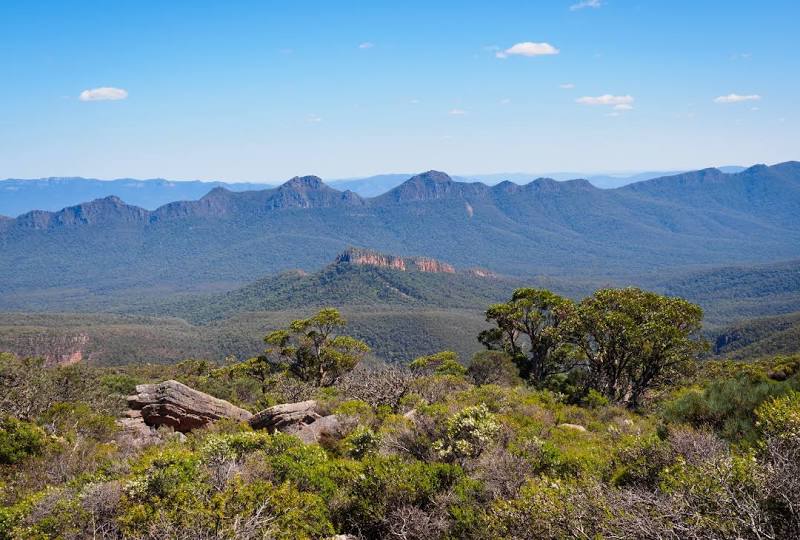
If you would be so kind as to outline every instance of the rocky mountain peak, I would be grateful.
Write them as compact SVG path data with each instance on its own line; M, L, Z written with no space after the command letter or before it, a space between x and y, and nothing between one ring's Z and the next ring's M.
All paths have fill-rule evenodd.
M280 186L280 188L287 189L299 189L303 190L310 189L320 189L324 187L327 187L319 177L311 175L301 177L297 176L292 178Z

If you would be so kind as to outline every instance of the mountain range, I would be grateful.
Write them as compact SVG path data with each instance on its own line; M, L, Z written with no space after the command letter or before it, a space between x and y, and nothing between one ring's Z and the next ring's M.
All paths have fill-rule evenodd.
M423 255L449 261L459 267L487 267L496 272L520 278L542 275L613 280L707 266L762 263L800 257L800 162L789 162L771 166L757 165L735 174L709 169L646 181L610 190L598 189L585 180L559 182L541 178L524 185L505 182L492 186L477 182L457 182L443 172L430 171L410 178L382 195L366 199L351 191L338 191L312 176L298 177L272 189L236 192L218 186L198 200L169 203L151 212L111 196L52 212L34 211L0 222L0 278L3 309L65 309L71 307L180 292L226 290L268 274L295 268L312 270L325 264L348 246L355 245L403 255Z
M268 183L205 181L174 181L162 179L150 179L144 180L125 178L108 181L81 177L52 177L33 179L12 179L0 180L0 220L5 216L14 217L32 210L55 211L87 201L114 195L130 204L151 210L173 201L198 199L215 187L224 187L231 191L248 191L268 189L276 186ZM328 184L342 191L350 190L363 197L372 197L382 194L399 185L413 175L409 174L381 174L367 177L330 180ZM507 180L524 185L536 177L546 177L561 181L585 177L579 173L556 172L542 174L518 173L454 176L454 180L463 182L478 181L491 185ZM591 184L601 188L613 188L669 174L677 174L682 171L644 172L632 174L604 175L591 175L585 176ZM731 166L719 168L724 172L740 172L744 168Z

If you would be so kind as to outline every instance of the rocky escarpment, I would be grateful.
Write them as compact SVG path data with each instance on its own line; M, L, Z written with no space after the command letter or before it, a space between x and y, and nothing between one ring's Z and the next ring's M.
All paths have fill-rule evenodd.
M373 251L355 248L350 248L335 258L335 264L347 263L357 265L373 266L391 268L404 271L407 269L406 263L404 258L399 256L387 255Z
M9 345L9 350L21 357L28 357L43 358L46 366L62 366L75 364L90 359L87 350L90 340L89 336L85 333L69 334L54 333L46 332L47 333L22 334L17 336Z
M432 258L424 257L403 257L383 254L370 250L355 248L349 248L336 258L335 264L347 263L356 265L371 266L390 268L402 271L413 270L432 273L456 273L455 268L451 265Z

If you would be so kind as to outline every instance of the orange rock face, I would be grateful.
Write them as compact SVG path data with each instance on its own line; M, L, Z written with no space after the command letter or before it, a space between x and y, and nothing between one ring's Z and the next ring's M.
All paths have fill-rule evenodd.
M360 265L365 265L390 268L402 271L413 270L432 273L455 273L456 271L452 265L427 257L410 257L406 258L392 255L387 255L372 251L354 248L350 248L336 258L336 263L346 263Z
M42 333L31 335L25 335L17 338L12 352L22 357L35 357L44 358L46 366L59 366L72 365L83 361L86 348L89 343L89 337L85 332L72 335Z
M416 268L422 272L439 273L455 273L455 269L452 265L428 258L414 258L413 262Z

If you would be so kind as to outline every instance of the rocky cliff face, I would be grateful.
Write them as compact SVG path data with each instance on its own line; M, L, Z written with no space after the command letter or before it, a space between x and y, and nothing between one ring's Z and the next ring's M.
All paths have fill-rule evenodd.
M489 270L482 268L471 268L466 271L467 274L477 277L484 278L498 278L497 274Z
M416 269L423 272L438 273L448 273L452 274L455 273L455 268L451 265L434 259L421 257L411 259Z
M369 250L354 248L350 248L338 256L335 263L340 264L344 263L358 265L384 267L403 271L414 270L422 272L437 273L448 273L452 274L456 272L455 268L451 265L431 258L423 257L403 257L384 254Z
M391 268L403 271L407 269L405 261L402 257L383 254L369 250L365 250L354 248L350 248L336 258L336 264L345 263L360 265L374 266Z
M73 335L53 334L34 334L17 336L12 346L12 352L21 357L31 357L44 358L46 366L62 366L75 364L89 359L86 350L90 340L88 335L83 333Z

